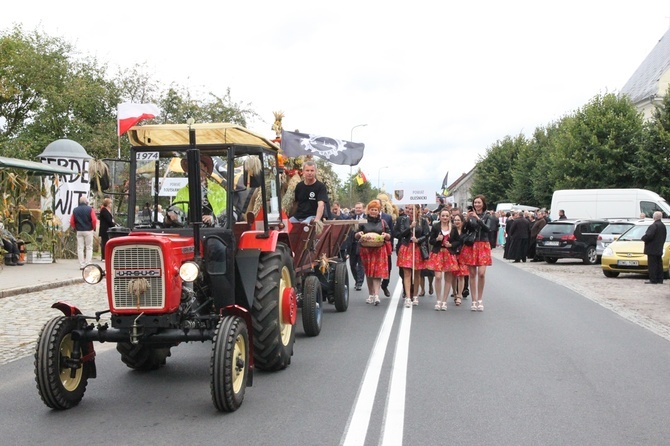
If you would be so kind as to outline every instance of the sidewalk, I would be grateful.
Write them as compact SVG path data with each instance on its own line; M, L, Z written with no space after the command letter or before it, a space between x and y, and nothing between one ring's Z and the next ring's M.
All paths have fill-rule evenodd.
M83 283L82 274L79 268L79 264L77 259L57 259L56 263L42 264L26 264L22 266L10 266L0 265L0 298L1 298L59 287L79 283ZM94 263L101 264L100 260L94 260Z

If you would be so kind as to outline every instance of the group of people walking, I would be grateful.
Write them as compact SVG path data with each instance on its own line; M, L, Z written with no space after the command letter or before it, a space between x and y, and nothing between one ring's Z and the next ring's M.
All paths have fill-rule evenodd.
M409 205L400 210L397 220L389 224L390 215L383 213L380 200L371 200L364 211L362 202L354 206L356 219L366 219L354 227L348 248L350 265L355 281L356 291L361 289L363 280L367 280L368 292L367 304L380 305L379 295L382 290L386 296L390 296L387 286L391 268L391 254L393 239L397 240L397 266L403 282L404 305L409 308L419 304L419 284L423 285L422 271L433 272L436 297L435 311L447 311L447 302L452 288L455 306L461 305L466 281L468 277L473 311L484 311L483 296L487 266L492 265L490 233L495 230L491 217L487 212L485 196L477 195L467 213L445 207L438 208L438 219L434 222L423 214L420 205ZM361 240L370 233L379 235L384 243L380 246L361 246Z

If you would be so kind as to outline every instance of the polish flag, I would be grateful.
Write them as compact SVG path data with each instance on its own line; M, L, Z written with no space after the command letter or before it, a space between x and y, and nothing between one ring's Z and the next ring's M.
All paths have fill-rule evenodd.
M148 119L152 119L159 115L159 110L157 106L153 104L120 103L117 107L118 135L120 136L127 132L130 128L142 120Z

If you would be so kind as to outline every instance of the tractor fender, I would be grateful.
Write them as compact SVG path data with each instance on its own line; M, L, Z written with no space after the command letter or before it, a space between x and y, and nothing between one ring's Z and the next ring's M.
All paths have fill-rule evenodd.
M279 233L278 231L269 231L266 236L265 231L253 230L251 231L247 231L242 234L239 241L238 249L242 250L249 249L256 249L262 252L271 252L275 251L277 245Z
M61 301L55 303L50 307L60 310L65 316L70 317L77 315L82 315L81 311L77 307Z

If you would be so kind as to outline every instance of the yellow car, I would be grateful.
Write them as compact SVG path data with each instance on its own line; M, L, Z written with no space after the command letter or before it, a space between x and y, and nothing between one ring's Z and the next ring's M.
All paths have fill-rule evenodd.
M608 246L604 250L602 255L601 264L603 274L607 277L616 277L621 273L635 273L648 274L648 264L647 257L644 253L644 243L641 239L649 226L654 222L650 218L637 222ZM664 245L664 251L662 260L664 279L670 279L669 267L670 261L670 221L664 221L667 231L666 241Z

